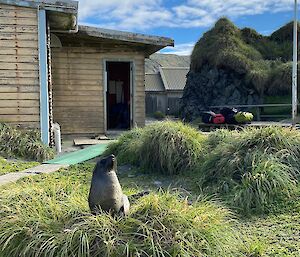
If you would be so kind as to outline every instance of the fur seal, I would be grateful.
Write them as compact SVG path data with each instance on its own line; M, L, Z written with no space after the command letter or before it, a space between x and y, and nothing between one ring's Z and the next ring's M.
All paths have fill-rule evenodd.
M100 207L104 211L108 212L112 212L112 214L122 214L127 215L129 212L130 204L127 196L123 194L122 189L116 174L117 164L116 158L113 154L98 161L94 169L91 184L88 200L90 209L93 215L98 213Z

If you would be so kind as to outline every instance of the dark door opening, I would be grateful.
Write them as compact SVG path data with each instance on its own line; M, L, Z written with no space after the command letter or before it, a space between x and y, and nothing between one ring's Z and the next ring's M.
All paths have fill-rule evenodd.
M130 62L106 62L107 80L106 104L107 116L107 130L119 130L130 129L130 111L131 106L130 87L131 89L130 81L131 71L131 66Z

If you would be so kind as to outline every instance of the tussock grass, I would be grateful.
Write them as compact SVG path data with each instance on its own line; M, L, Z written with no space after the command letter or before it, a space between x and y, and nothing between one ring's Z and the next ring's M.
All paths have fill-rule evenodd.
M78 256L192 256L240 256L239 250L241 242L237 237L232 225L232 214L225 208L214 202L201 199L191 205L173 194L166 192L152 193L133 202L130 215L126 218L114 217L106 213L96 216L90 215L87 203L88 187L91 176L91 166L77 166L59 173L24 179L16 184L5 187L0 189L0 256L45 256L49 257Z
M227 201L234 206L246 212L257 211L262 212L271 203L282 194L286 195L287 197L295 191L298 182L300 154L300 136L299 131L275 127L255 129L246 129L241 132L228 132L223 141L210 152L206 154L205 162L199 164L199 171L198 175L200 186L209 192L216 192L221 195L224 194ZM215 138L214 133L210 137Z
M0 154L5 157L16 157L39 161L43 161L54 157L54 151L49 147L43 144L40 139L40 135L37 131L33 130L22 130L8 125L0 122Z
M106 154L112 153L116 155L121 163L127 162L138 165L148 172L159 172L163 174L183 174L188 170L192 170L201 156L203 149L202 144L206 137L193 128L180 122L164 121L166 122L157 122L142 129L135 129L122 135L117 142L108 147Z
M265 212L270 204L280 197L288 197L293 194L298 183L300 164L300 133L296 130L277 127L270 127L257 129L250 128L239 131L218 130L207 135L202 134L181 123L169 122L156 123L145 128L126 133L108 149L108 153L114 153L124 161L135 165L139 165L149 172L171 175L176 174L188 174L200 190L208 194L217 194L233 207L245 213L258 212Z

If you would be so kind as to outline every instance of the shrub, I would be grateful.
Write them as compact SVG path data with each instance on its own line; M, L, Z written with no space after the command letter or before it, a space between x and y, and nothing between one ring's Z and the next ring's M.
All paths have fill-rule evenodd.
M161 120L165 118L166 117L165 114L159 111L158 111L154 113L153 112L153 117L156 119Z
M139 129L128 132L119 138L118 142L111 145L106 152L106 154L112 153L116 155L122 163L127 161L130 163L138 165L147 171L152 172L159 172L163 174L181 174L193 169L201 157L203 149L202 144L206 137L193 128L180 122L165 121L152 124L142 129Z
M58 256L163 256L233 256L234 251L238 256L239 242L231 225L231 213L226 209L211 201L200 200L189 206L184 200L180 200L176 195L166 192L154 193L139 199L132 203L131 212L127 218L118 217L114 218L106 213L96 216L90 215L87 203L88 183L90 179L91 171L90 167L78 166L65 171L36 178L26 178L14 185L2 188L0 192L0 201L1 205L0 214L0 256L45 256L49 257Z
M37 131L33 130L21 130L3 123L0 123L0 154L5 157L17 157L24 158L32 160L41 161L52 158L54 155L54 151L49 147L43 144L40 140L40 135Z

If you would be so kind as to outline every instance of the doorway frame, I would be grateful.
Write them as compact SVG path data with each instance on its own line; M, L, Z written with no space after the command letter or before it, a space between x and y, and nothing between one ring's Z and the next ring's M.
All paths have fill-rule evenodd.
M132 129L135 123L135 111L134 113L135 101L135 63L134 59L124 58L107 58L103 59L103 94L104 104L103 108L104 122L104 132L105 134L110 131L115 131L113 130L108 130L107 125L107 94L108 86L107 67L107 63L112 62L129 63L130 65L130 125L129 129Z

